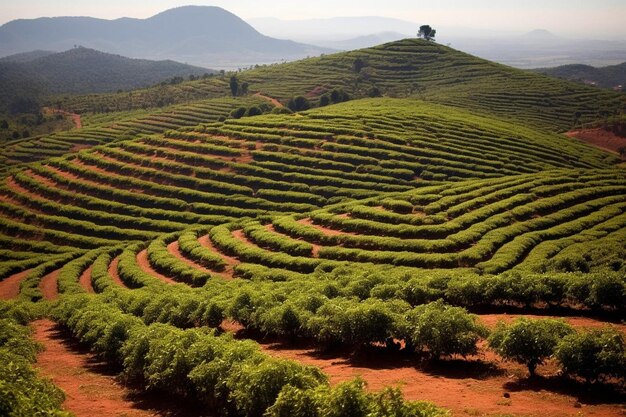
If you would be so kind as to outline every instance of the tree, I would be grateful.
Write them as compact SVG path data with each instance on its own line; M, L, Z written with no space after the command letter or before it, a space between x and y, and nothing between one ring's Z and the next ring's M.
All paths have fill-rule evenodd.
M243 82L241 85L241 89L240 87L241 93L243 95L247 95L248 93L249 84L247 82Z
M8 124L7 120L2 120L0 123L0 129L7 129L9 128L9 124Z
M353 69L355 73L360 73L362 69L366 66L365 62L360 58L356 58L353 63Z
M239 83L237 78L236 75L232 75L230 79L230 89L233 97L237 96L239 89Z
M310 103L308 99L306 97L302 96L297 96L297 97L290 99L287 105L288 108L295 112L304 111L310 109Z
M495 330L488 339L489 346L505 359L527 365L531 377L535 375L536 367L552 356L559 341L565 336L574 332L573 328L562 320L548 319L531 320L524 318L520 318L507 327L503 322L499 322Z
M417 36L424 39L429 41L434 40L434 39L436 35L436 30L434 29L429 25L421 25Z

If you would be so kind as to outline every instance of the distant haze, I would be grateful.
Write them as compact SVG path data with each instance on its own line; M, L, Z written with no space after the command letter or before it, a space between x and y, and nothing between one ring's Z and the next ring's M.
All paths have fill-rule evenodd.
M304 2L288 0L215 0L195 2L199 5L210 5L223 7L245 19L272 17L283 19L298 19L325 18L339 16L377 16L398 18L418 23L426 23L439 27L450 26L484 30L524 33L536 28L544 28L562 36L582 38L626 39L626 0L527 0L523 1L501 0L475 0L471 2L459 0L441 0L437 2L417 2L413 0L388 0L383 2L376 0L319 0L312 2ZM0 24L19 18L33 18L45 16L90 16L109 19L124 17L146 18L166 9L189 4L189 0L109 0L105 2L87 2L83 0L3 0L0 9Z

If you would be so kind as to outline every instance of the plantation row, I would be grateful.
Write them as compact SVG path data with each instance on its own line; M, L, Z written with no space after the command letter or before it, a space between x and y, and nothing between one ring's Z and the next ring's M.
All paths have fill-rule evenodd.
M291 216L275 217L269 224L265 221L252 221L214 227L209 232L212 241L219 250L244 262L309 274L320 266L332 267L342 261L393 265L420 268L471 268L479 272L496 273L516 267L540 272L558 270L587 272L592 269L624 270L623 256L624 248L620 241L626 230L626 177L620 171L592 171L582 174L571 171L553 171L535 175L506 177L495 181L480 181L426 188L403 194L387 195L363 201L340 204L312 212L307 216Z
M13 171L0 188L0 218L3 238L48 243L68 248L60 253L114 245L119 242L144 241L194 225L220 225L246 217L263 220L280 213L304 213L348 199L358 199L438 184L440 179L476 178L537 171L547 167L606 166L605 155L576 144L556 152L563 139L540 133L523 133L517 138L490 145L508 127L495 122L492 126L480 120L462 122L463 115L453 110L447 114L413 101L375 100L349 103L336 114L327 110L311 112L302 117L288 116L263 116L202 125L102 146ZM24 243L19 251L31 254L8 255L2 276L40 263L46 252ZM423 247L411 246L401 250L445 252L462 250L470 245L475 234L450 245L440 240ZM342 244L335 254L326 248L320 256L337 260L357 259L348 249L377 249L368 244ZM478 253L462 260L448 257L424 262L422 266L438 265L446 267L475 264L488 255ZM520 188L512 188L497 196L517 194L502 210L530 199ZM465 149L446 152L441 140L451 144L467 134ZM394 263L392 253L378 258L362 258L368 262ZM352 217L364 210L388 218L387 211L354 208ZM419 225L420 217L397 219L399 228L404 221ZM309 272L319 262L306 260L300 267ZM433 214L427 222L444 223L446 218ZM442 127L452 121L458 129L453 134ZM397 264L417 266L409 257ZM398 250L400 243L392 244L387 249ZM500 148L500 160L496 158L495 146ZM524 140L529 150L519 147ZM534 134L545 138L541 143ZM398 120L414 120L403 124ZM351 116L338 117L343 112ZM608 192L608 187L596 191ZM501 151L508 148L510 155Z
M228 97L198 101L184 106L174 106L164 110L145 111L126 114L116 114L116 117L92 117L90 123L83 129L54 133L48 136L36 137L10 142L5 146L0 154L0 160L4 167L61 156L78 150L121 139L129 139L140 135L160 133L169 130L189 126L193 126L206 122L219 120L227 117L233 109L239 106L269 105L267 101L256 97L248 97L236 99Z
M461 308L447 306L440 301L429 304L429 297L463 302L459 295L474 292L473 300L467 299L469 305L484 305L485 298L499 293L505 304L510 302L562 304L571 308L583 301L594 308L623 309L626 284L617 274L599 274L524 276L513 274L484 278L459 274L446 284L446 275L432 273L430 278L413 276L405 269L397 268L392 270L366 269L355 273L350 266L317 276L279 282L265 281L209 281L203 288L195 289L165 284L134 263L136 253L142 245L125 249L118 257L117 272L126 284L139 289L128 290L115 283L111 276L110 261L117 251L110 253L95 251L62 267L58 285L63 292L70 294L84 292L76 279L92 264L91 276L95 289L122 310L142 318L145 323L169 323L182 328L200 326L219 327L225 318L237 321L249 329L292 339L300 337L314 338L324 346L347 345L356 349L370 343L388 343L392 339L405 341L405 350L419 354L425 351L432 357L475 354L477 340L486 337L487 331ZM624 378L620 371L625 347L623 336L610 330L593 333L576 334L564 324L557 325L569 335L557 348L559 337L552 321L529 323L522 321L508 328L498 328L489 343L506 358L512 348L506 346L506 332L516 333L519 327L530 327L530 339L525 345L538 342L532 335L542 331L544 325L553 330L540 334L540 339L549 337L552 350L539 356L541 361L555 353L568 373L593 379L607 377ZM604 364L591 371L586 363L577 362L577 353L591 341L602 344L606 338L614 340L605 349L616 349L616 356L603 356L599 347L597 360ZM512 358L528 365L532 373L536 364L532 355L527 359ZM102 345L115 348L116 344L105 338ZM506 299L512 293L528 299Z

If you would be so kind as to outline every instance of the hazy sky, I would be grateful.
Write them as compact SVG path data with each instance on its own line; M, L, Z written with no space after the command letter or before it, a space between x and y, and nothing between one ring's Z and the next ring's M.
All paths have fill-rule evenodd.
M286 19L302 19L319 17L375 15L400 18L420 23L428 23L434 26L456 26L509 31L525 31L538 28L544 28L562 35L585 37L611 36L626 39L626 0L479 0L471 1L449 0L428 1L410 0L311 0L304 1L286 0L101 0L0 0L0 24L18 18L32 18L46 16L91 16L110 19L124 16L145 18L169 8L190 4L221 6L243 18L264 17L276 17Z

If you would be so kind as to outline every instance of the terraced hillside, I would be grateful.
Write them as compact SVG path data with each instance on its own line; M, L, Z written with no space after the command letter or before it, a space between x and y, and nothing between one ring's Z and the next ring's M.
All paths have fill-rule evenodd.
M56 133L46 136L18 140L7 143L0 152L0 163L3 167L59 156L85 148L121 139L162 132L186 126L194 126L202 122L215 121L228 116L233 109L240 106L247 107L262 105L270 105L267 100L256 97L222 98L196 101L192 104L173 106L167 109L149 112L135 112L131 115L117 114L113 118L109 115L91 116L90 121L85 128Z
M96 147L65 157L30 165L9 175L0 189L4 241L22 247L18 264L11 257L5 260L5 274L39 264L54 244L54 252L73 253L124 242L152 239L160 234L184 229L194 224L217 225L243 218L264 218L281 213L308 212L342 200L363 198L426 187L442 181L459 181L478 178L496 178L557 168L607 168L613 161L613 157L563 137L520 128L512 135L513 127L503 122L489 120L456 110L409 100L371 99L347 103L297 115L268 115L216 122ZM171 122L146 122L139 128L160 130L188 120L181 118Z
M625 110L626 100L623 95L515 69L477 58L436 43L413 39L406 39L372 48L308 59L291 63L263 67L238 73L239 81L249 83L249 91L260 91L285 103L293 96L304 95L314 101L335 88L340 88L357 98L366 97L376 91L389 97L418 97L434 103L439 103L514 120L520 123L558 132L569 130L576 123L590 121ZM130 95L105 95L66 100L62 106L71 111L92 112L104 108L130 108L158 102L159 97L174 97L181 102L200 98L206 95L225 95L228 90L228 78L217 78L139 91Z
M577 415L582 407L591 415L619 415L624 391L626 347L623 320L626 301L626 172L618 166L618 157L554 132L567 126L566 117L551 118L550 107L537 102L540 90L561 101L551 110L564 112L583 108L590 119L600 107L621 105L619 96L581 90L540 77L524 79L513 70L476 60L471 66L464 55L433 44L409 40L372 49L381 53L357 72L350 68L363 51L241 73L252 89L284 99L299 89L314 98L337 86L357 96L374 85L391 95L419 95L427 99L386 97L359 99L292 114L282 112L238 118L226 117L234 107L277 104L267 96L207 99L153 114L150 110L85 116L86 129L10 147L0 189L0 300L0 325L4 329L43 314L57 322L63 342L80 341L143 391L193 404L217 414L257 417L345 416L344 407L359 407L358 416L444 417L449 414L423 399L450 406L455 415L528 415L547 410L551 416ZM494 358L511 359L499 346L503 332L515 333L517 325L531 349L542 343L541 358L510 364ZM505 313L522 317L513 324L488 330ZM401 385L375 393L361 379L343 383L359 373L376 388ZM302 69L300 74L278 80L281 68ZM530 314L568 317L568 322L538 319ZM498 89L499 82L511 85L511 96ZM526 367L531 374L538 369L543 377L525 379ZM595 388L581 381L593 377L599 382ZM410 79L422 81L403 93ZM442 105L454 92L457 102ZM38 155L49 143L58 146ZM24 328L13 333L27 339ZM323 78L334 79L319 89ZM51 403L58 409L61 396Z

